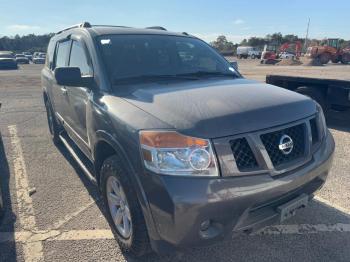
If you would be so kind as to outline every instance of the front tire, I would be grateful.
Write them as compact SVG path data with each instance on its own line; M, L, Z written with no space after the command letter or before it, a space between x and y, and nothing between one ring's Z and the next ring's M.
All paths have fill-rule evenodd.
M341 58L341 63L344 64L348 64L350 61L350 54L346 53L347 54L343 54Z
M115 237L123 253L136 257L139 257L148 253L151 251L147 229L138 199L129 176L130 176L117 156L113 155L105 160L101 168L101 186L102 194L107 213L106 215Z
M58 124L54 114L53 111L52 107L48 99L45 100L45 105L47 114L47 118L49 129L51 136L52 139L55 144L59 144L60 143L59 132L60 134L60 129L59 124Z

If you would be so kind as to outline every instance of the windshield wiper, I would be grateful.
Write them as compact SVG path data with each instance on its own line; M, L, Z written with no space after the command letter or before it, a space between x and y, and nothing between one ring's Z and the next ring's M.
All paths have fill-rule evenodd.
M237 77L237 75L233 73L226 73L218 71L197 71L193 72L180 74L178 75L185 76L194 76L198 77L205 76L220 76L233 77Z
M114 78L114 84L124 83L127 81L141 81L145 80L146 81L164 79L182 79L191 80L195 80L198 78L194 78L189 75L178 75L174 74L174 75L169 74L167 75L144 75L132 76L128 77Z

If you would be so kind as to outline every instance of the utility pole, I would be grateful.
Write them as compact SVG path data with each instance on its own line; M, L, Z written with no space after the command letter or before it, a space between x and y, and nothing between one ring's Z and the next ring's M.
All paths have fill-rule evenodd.
M307 44L309 31L310 19L309 17L308 21L306 33L304 45L304 49L306 52L307 48Z

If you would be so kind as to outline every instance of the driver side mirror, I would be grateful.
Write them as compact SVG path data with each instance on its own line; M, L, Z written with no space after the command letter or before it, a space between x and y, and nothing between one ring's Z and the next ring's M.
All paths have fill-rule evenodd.
M85 77L82 77L81 74L80 68L76 67L59 67L54 70L54 74L56 81L58 85L66 86L83 87L91 87L91 85L93 81L93 77L89 76Z

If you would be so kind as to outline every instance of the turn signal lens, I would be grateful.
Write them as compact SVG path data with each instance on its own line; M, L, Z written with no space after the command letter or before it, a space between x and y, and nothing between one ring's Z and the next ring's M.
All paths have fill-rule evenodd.
M186 136L173 131L140 131L140 141L144 163L146 168L156 173L171 175L188 175L211 176L218 176L216 160L209 140Z
M160 131L141 131L140 136L141 144L157 148L167 148L184 147L199 146L201 147L208 146L208 141L206 140L182 135L174 131L158 132Z

